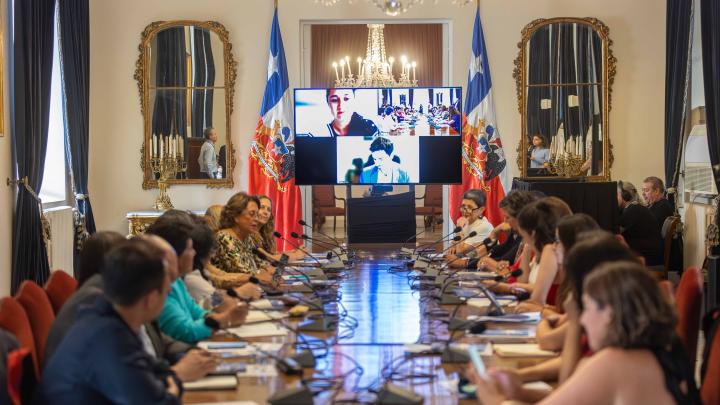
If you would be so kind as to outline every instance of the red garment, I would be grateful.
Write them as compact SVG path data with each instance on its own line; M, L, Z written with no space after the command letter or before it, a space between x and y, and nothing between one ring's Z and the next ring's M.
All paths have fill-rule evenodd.
M559 287L559 284L553 284L550 289L547 296L546 302L549 306L550 305L556 306L557 295Z
M584 359L585 358L591 357L594 353L592 349L591 349L589 345L589 341L586 334L583 332L580 337L581 349L581 355Z

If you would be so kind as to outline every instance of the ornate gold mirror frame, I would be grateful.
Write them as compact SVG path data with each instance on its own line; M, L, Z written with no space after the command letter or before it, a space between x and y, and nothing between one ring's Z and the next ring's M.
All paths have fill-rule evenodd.
M229 33L223 25L214 21L175 20L177 21L159 21L149 24L142 32L138 58L134 77L137 82L140 95L141 109L144 121L144 136L141 151L140 166L144 173L142 189L160 188L163 195L165 185L192 184L205 184L210 188L230 188L234 187L233 174L236 163L235 150L232 144L231 119L237 70L237 63L234 59L232 52L232 45L229 40ZM227 154L226 162L221 162L225 174L224 178L216 179L204 179L200 178L182 179L171 176L159 183L157 176L158 171L155 162L151 162L151 147L152 117L150 113L151 68L150 63L150 47L157 33L169 27L192 26L205 29L217 35L222 43L224 74L222 86L213 86L212 89L223 89L225 94L225 119L226 137L225 142ZM186 87L190 90L194 87ZM185 162L192 164L196 162Z
M513 76L516 81L516 87L518 102L518 109L521 115L522 129L517 150L517 162L522 178L531 179L544 179L548 180L553 177L534 177L528 176L528 165L527 152L528 148L527 119L527 100L526 96L528 85L528 63L527 46L536 31L548 25L560 23L573 23L588 26L599 36L602 44L602 79L601 83L602 91L602 132L603 146L602 173L598 175L585 176L590 181L610 181L610 172L614 159L610 140L609 113L611 109L611 93L616 71L616 64L617 60L612 53L611 46L613 42L609 36L609 28L601 21L595 18L582 18L560 17L548 19L537 19L526 25L521 32L521 40L518 44L519 52L514 64ZM568 175L559 177L573 177Z

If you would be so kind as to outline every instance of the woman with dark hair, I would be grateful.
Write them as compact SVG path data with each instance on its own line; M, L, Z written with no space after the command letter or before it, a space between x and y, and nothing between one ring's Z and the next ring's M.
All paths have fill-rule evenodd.
M268 197L264 195L257 196L260 203L258 214L258 220L260 227L259 231L253 235L258 248L269 257L271 257L276 260L280 260L283 253L292 261L303 259L307 253L301 249L295 249L280 253L277 250L276 240L274 235L275 229L272 200Z
M209 274L214 284L219 288L233 287L247 283L253 276L266 283L271 283L274 272L273 268L252 252L257 246L252 235L259 230L258 213L260 204L258 198L243 192L239 192L232 196L224 207L220 219L220 229L217 233L218 250L211 262L220 272Z
M532 145L530 148L530 168L539 169L544 168L547 163L550 159L550 152L548 148L547 141L544 135L540 134L536 134L532 136Z
M92 234L84 243L80 254L77 277L78 283L78 288L84 284L89 278L96 274L99 274L107 253L121 242L127 239L124 236L116 232L110 231L102 231Z
M586 332L589 346L596 353L565 382L543 400L542 404L595 403L608 403L697 404L701 403L689 362L676 333L677 315L661 291L656 281L646 269L635 262L614 262L598 266L584 281L579 322ZM498 386L502 387L508 381L502 371L490 369L486 380L471 369L468 377L476 384L478 397L484 405L499 404L505 400L505 395Z
M518 306L516 310L520 312L536 311L543 309L546 304L555 304L555 298L557 287L561 278L555 253L556 227L559 219L572 213L566 203L557 198L547 197L525 207L519 214L518 218L519 232L525 244L521 257L520 266L524 274L518 279L524 283L529 283L530 299Z

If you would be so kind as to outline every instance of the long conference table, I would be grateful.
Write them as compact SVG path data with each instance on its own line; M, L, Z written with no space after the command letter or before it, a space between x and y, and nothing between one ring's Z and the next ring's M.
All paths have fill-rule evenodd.
M317 404L346 403L371 403L377 398L374 394L390 377L396 385L407 388L424 397L424 404L465 404L478 403L473 399L461 399L456 384L468 363L442 363L439 355L417 355L410 357L405 355L406 344L445 342L452 334L452 341L459 344L484 342L479 337L467 335L462 331L448 332L448 324L436 316L440 312L457 310L456 317L465 318L471 315L482 315L487 309L468 305L442 305L429 295L438 293L431 289L432 282L418 279L402 268L405 262L392 256L401 246L385 245L381 247L376 245L356 248L357 257L353 265L341 273L337 286L339 300L338 311L346 310L348 315L335 332L303 332L300 340L294 332L279 336L244 338L251 345L273 343L281 348L279 356L295 354L295 343L317 339L331 343L330 348L316 350L316 365L314 369L305 368L302 376L286 375L280 371L257 377L238 377L236 387L221 389L185 390L183 402L189 404L245 401L264 405L272 395L287 389L296 388L315 377L335 377L322 392L316 394L313 402ZM487 351L483 359L488 366L517 367L529 366L544 361L548 357L524 356L503 357ZM261 356L255 359L242 359L249 364L257 363L271 370L276 370L272 358ZM237 338L220 333L213 337L212 341L229 341ZM294 329L302 319L290 318L281 321ZM516 326L488 324L488 328L512 328ZM309 385L317 391L322 382L316 379Z

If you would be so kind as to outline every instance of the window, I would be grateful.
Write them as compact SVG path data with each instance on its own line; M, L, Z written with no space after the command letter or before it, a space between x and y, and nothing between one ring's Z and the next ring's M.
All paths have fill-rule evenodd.
M72 190L70 183L69 169L66 157L66 131L63 98L63 88L61 70L60 48L58 26L58 11L56 6L55 15L53 62L51 84L49 121L47 145L42 185L39 194L45 208L49 208L64 205L68 205Z
M714 180L710 160L705 121L705 102L703 74L701 36L700 27L700 6L699 1L695 0L695 13L693 22L690 83L689 95L690 105L690 113L688 117L690 130L686 140L684 152L683 188L686 196L686 201L695 201L696 197L714 195L718 193Z

